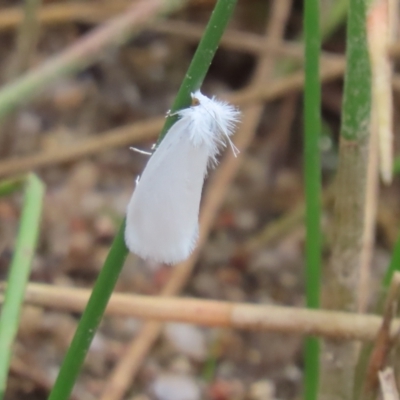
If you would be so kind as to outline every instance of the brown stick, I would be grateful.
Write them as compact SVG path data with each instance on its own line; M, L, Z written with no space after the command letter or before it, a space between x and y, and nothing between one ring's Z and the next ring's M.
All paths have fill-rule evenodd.
M359 294L358 307L358 312L366 312L370 298L370 272L375 242L377 205L378 201L379 189L378 134L375 122L374 113L372 110L372 117L371 130L368 160L369 160L367 168L366 180L365 201L364 230L362 238L360 260L360 273L357 290Z
M94 138L83 140L72 146L68 147L64 147L58 151L46 151L34 155L21 158L16 157L8 159L0 163L0 176L7 176L51 165L73 161L73 160L114 148L121 147L143 140L156 137L162 127L164 119L163 117L158 117L148 121L140 122L114 129ZM261 100L268 101L279 97L290 92L300 90L304 83L304 76L303 72L298 72L286 78L282 78L269 86L255 85L226 97L227 100L237 105L252 104ZM343 75L345 65L342 63L332 63L332 65L326 65L321 74L321 80L326 81L333 80Z
M44 25L58 25L62 23L68 23L72 21L96 24L101 22L125 10L132 3L129 1L118 1L114 0L113 2L104 2L94 6L78 2L69 2L57 4L46 4L40 11L38 15L39 22ZM264 52L269 52L300 59L304 59L304 52L301 44L291 41L284 41L278 46L272 44L272 42L265 42L263 37L259 35L228 29L221 42L221 46L224 46L233 50L246 51L256 54ZM199 41L204 31L204 26L177 20L172 22L168 21L163 21L159 22L155 25L149 25L147 29L162 33L174 35L178 35L189 41ZM0 31L5 31L13 29L21 23L23 16L22 11L20 7L9 7L1 9L0 16ZM395 43L389 46L389 54L394 58L400 58L400 43ZM336 55L324 52L323 55L343 58L340 56Z
M39 10L38 17L39 22L44 25L58 25L62 23L67 23L72 21L90 23L98 23L125 10L132 2L128 1L121 1L115 0L112 2L104 2L93 7L93 5L75 1L58 4L47 4ZM9 7L7 8L2 8L0 12L0 31L7 31L19 26L23 18L23 12L21 7Z
M9 82L17 78L28 69L35 53L39 37L40 23L37 18L37 14L42 4L42 0L25 0L23 8L23 16L16 37L15 49L11 57L11 60L7 64L5 75L5 81ZM0 121L0 157L3 158L9 152L12 141L12 131L9 124L10 120L6 118L6 119Z
M378 372L384 367L390 348L392 344L392 340L390 332L393 319L396 314L400 289L400 273L395 271L390 285L384 308L382 324L377 335L369 361L367 370L364 393L369 398L376 398L376 391L378 387Z
M387 368L383 371L379 371L379 378L382 394L383 400L399 400L399 394L397 389L396 382L393 369L391 368Z
M271 40L264 38L260 35L228 29L223 37L221 41L221 45L229 49L239 51L243 51L255 54L269 53L273 53L277 55L285 56L300 60L304 60L304 51L303 44L295 41L283 41L278 45ZM197 42L201 37L204 30L204 26L190 22L180 21L164 21L155 25L151 25L147 28L157 32L180 36L186 40ZM345 61L344 56L332 52L322 51L321 56L323 61ZM397 60L400 56L400 43L393 43L388 46L388 55Z
M184 322L212 327L228 327L237 329L321 336L344 340L374 341L383 322L382 318L376 315L360 314L323 310L312 310L305 308L296 308L284 306L262 305L187 298L162 298L158 296L147 296L118 293L114 293L111 298L106 310L106 315L132 317L148 320ZM32 305L68 312L82 312L90 296L90 290L32 283L27 286L25 302ZM394 337L400 326L400 319L391 320L390 338ZM146 328L147 333L154 331L154 326L161 324L155 322L152 329ZM1 283L0 290L4 292L5 284ZM170 283L169 290L176 290Z
M130 144L153 137L160 131L163 125L164 119L162 117L143 122L140 122L111 130L100 136L80 141L75 145L67 147L62 147L58 150L46 151L26 157L15 157L7 159L0 163L0 176L14 175L20 172L24 172L46 166L68 162L96 153L118 147L128 146Z
M21 24L18 31L16 42L16 48L11 61L7 69L7 82L17 77L29 68L30 62L36 48L39 32L40 22L37 17L38 11L41 6L41 0L31 0L26 2L25 3L23 9L23 17L21 20Z

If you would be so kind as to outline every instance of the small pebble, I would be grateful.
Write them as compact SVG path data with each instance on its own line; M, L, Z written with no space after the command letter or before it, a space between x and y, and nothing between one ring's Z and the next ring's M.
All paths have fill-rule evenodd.
M241 400L245 398L245 389L243 384L239 379L228 380L218 379L211 385L208 391L209 395L212 400Z
M140 395L135 395L128 400L151 400L149 396L142 394L138 394Z
M193 370L190 360L185 356L179 356L175 358L174 358L171 363L169 367L169 371L173 373L180 374L190 374L194 371Z
M53 90L52 103L55 108L60 111L66 111L76 109L81 106L87 96L87 91L90 86L74 80L66 80L53 85Z
M273 399L274 397L275 391L275 387L272 381L268 380L261 380L253 383L250 387L249 394L249 398L252 400L266 400Z
M168 340L175 349L185 355L197 361L203 361L207 356L207 346L205 337L202 331L198 328L192 325L181 323L168 323L165 328L165 335Z
M194 379L190 376L164 373L159 375L154 381L151 386L151 390L155 396L157 400L197 400L201 399L200 388Z
M99 215L94 222L94 228L96 237L100 240L106 240L111 238L115 235L116 231L116 224L109 214L108 215L102 214L104 215Z
M237 212L234 214L235 218L235 223L237 228L243 231L249 232L255 229L257 225L258 219L257 215L254 210L244 209L246 210L241 210Z

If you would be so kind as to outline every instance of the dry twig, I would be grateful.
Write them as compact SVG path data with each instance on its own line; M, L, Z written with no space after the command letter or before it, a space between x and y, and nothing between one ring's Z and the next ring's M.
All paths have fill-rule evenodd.
M379 184L378 145L378 133L374 121L376 121L373 115L372 116L370 143L368 150L368 164L366 172L365 208L364 223L364 228L361 246L360 263L360 275L357 290L359 294L358 309L359 312L365 312L367 308L370 294L370 276L371 262L375 243L376 225L376 219L379 190Z
M375 398L378 385L378 373L384 366L390 349L393 342L390 331L392 322L397 310L400 288L400 273L395 271L385 303L382 324L377 335L371 355L369 360L364 389L364 394L370 398Z
M111 2L105 2L97 4L95 8L91 5L79 2L49 3L42 7L38 15L39 22L44 25L59 25L63 23L76 22L81 22L91 24L97 24L126 10L133 2L122 0ZM301 44L289 41L283 41L278 47L269 41L265 41L262 36L234 30L228 30L221 41L221 45L234 50L250 52L256 54L264 52L274 53L275 52L280 55L300 59L304 59L304 52ZM152 30L157 32L177 35L188 41L198 41L201 37L204 30L204 26L183 21L162 21L154 25L150 24L146 29ZM23 14L21 7L10 7L1 9L0 14L0 31L12 30L22 22ZM390 46L388 51L391 57L396 58L400 58L400 43L395 43ZM339 55L322 52L323 56L339 58L344 59Z
M39 8L40 9L42 0L29 0L24 3L23 17L17 37L16 50L8 69L7 80L10 81L19 76L29 68L30 62L36 48L39 35L40 22L37 16Z
M42 2L41 0L26 0L23 9L23 18L19 27L16 39L16 48L6 69L5 77L7 82L14 80L27 70L29 67L35 52L39 36L40 21L38 21L37 14ZM9 120L5 119L0 121L0 147L2 156L6 155L9 149L12 137L8 124Z
M252 304L188 298L162 298L158 296L147 296L118 293L114 293L111 298L106 311L106 315L131 317L158 321L145 326L153 326L153 329L147 328L146 333L152 332L152 337L157 338L154 327L160 325L159 321L170 321L190 323L213 327L228 327L237 329L261 331L273 331L283 333L313 335L344 340L353 340L372 341L376 339L378 331L382 325L382 318L376 315L356 314L343 312L269 305ZM90 290L31 283L27 287L25 300L28 304L68 312L82 312L90 295ZM400 326L400 319L391 320L390 338L394 338ZM177 283L182 284L182 277L179 282L170 283L167 288L170 293L176 289ZM135 351L140 352L144 351L138 344ZM140 335L142 343L150 339L145 339ZM0 288L3 292L5 286L3 282Z
M161 130L164 122L164 117L152 119L148 121L136 123L108 131L102 135L80 141L75 145L67 147L60 146L59 150L46 151L26 157L16 157L7 159L0 163L0 176L6 176L32 170L46 166L68 162L117 147L127 146L130 144L153 137Z
M0 176L7 176L51 165L72 161L82 157L94 154L117 147L122 147L143 140L156 137L162 127L164 119L163 117L158 117L148 121L140 122L111 130L99 136L81 141L75 145L61 148L58 152L53 150L40 153L35 155L18 158L18 157L7 159L0 163ZM263 100L265 101L272 100L291 92L299 90L303 87L304 81L304 76L303 72L298 72L288 77L280 79L268 86L257 84L232 94L226 97L227 100L239 106L256 103ZM324 82L333 80L343 75L345 64L340 62L327 65L322 69L321 78Z
M132 3L131 1L114 0L113 2L108 2L104 1L103 4L96 4L96 8L91 4L87 4L80 2L50 3L41 8L38 14L38 19L41 24L46 25L58 25L62 23L67 23L71 21L89 23L99 23L126 10ZM20 25L23 19L23 11L21 7L9 7L0 9L0 31L10 30Z
M383 400L399 400L399 394L397 389L396 382L393 370L392 368L387 368L383 371L379 371L379 379L382 392Z
M389 17L389 4L388 0L374 0L369 6L367 21L367 32L369 53L372 75L371 79L372 95L372 111L375 122L374 127L377 131L378 139L379 161L381 176L384 183L390 184L392 180L393 162L393 109L392 80L393 70L387 52L388 45L391 43L391 32L393 28L389 25L393 17Z

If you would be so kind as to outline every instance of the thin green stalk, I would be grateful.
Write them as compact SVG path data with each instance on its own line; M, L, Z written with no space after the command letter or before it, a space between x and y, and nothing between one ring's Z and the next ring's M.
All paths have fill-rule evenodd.
M52 391L48 400L64 400L68 399L86 356L88 349L104 313L108 301L113 291L128 252L124 240L125 220L114 240L109 253L97 280L88 303L77 328L75 335L68 350ZM218 0L199 46L192 60L191 64L179 91L172 109L174 111L190 104L190 93L199 88L205 76L223 33L232 14L237 0ZM169 117L161 134L164 135L174 121Z
M306 0L304 11L305 57L304 124L305 135L304 150L305 178L306 210L306 249L306 301L309 308L319 308L320 287L321 247L321 231L320 227L321 209L321 181L320 150L319 143L321 131L320 99L319 64L319 57L321 41L319 27L319 0ZM319 341L315 338L307 338L305 342L305 378L304 399L313 400L317 398L318 386L319 354Z
M327 38L331 36L335 31L345 20L348 10L349 4L349 0L334 0L331 7L328 7L327 12L323 15L322 19L321 30L321 35L323 38Z
M393 172L396 175L400 174L400 157L398 156L394 159Z
M348 7L348 0L335 0L330 2L328 6L325 6L321 14L320 31L319 36L322 43L328 40L338 27L345 23ZM300 60L295 60L285 59L287 60L279 61L278 71L288 74L293 71L298 69L301 65ZM305 34L306 34L304 29L296 40L299 44L304 42ZM305 7L304 12L305 14Z
M26 176L19 176L21 177L12 178L0 181L0 197L9 195L10 194L20 189L22 186L26 181Z
M365 221L366 185L368 169L371 97L371 75L366 33L366 14L367 0L350 0L349 5L347 25L347 44L346 49L347 65L343 98L338 167L335 185L335 211L332 227L332 246L331 255L324 271L323 308L350 311L356 311L360 305L358 293L362 262ZM320 363L320 380L319 399L349 400L354 398L354 379L359 347L352 341L341 342L327 339L322 341Z
M12 351L12 346L18 327L20 312L23 301L26 283L27 283L33 258L39 232L40 219L41 215L44 191L44 185L35 175L29 174L26 180L26 187L19 231L15 246L15 250L10 267L8 279L0 321L0 400L4 397Z
M191 93L200 88L217 49L222 36L229 21L236 4L236 0L229 0L221 1L219 0L214 9L204 34L197 48L196 53L189 67L184 80L181 85L171 109L174 112L186 107L191 104ZM158 143L162 140L169 129L177 120L178 116L169 116L158 139Z
M49 400L57 400L68 399L81 368L92 340L99 325L110 297L114 289L128 252L124 240L124 234L125 220L121 226L113 242L102 269L97 279L90 298L76 330L75 334L66 355L53 388L49 396Z
M344 95L342 113L341 136L347 140L357 140L369 137L369 126L371 102L371 76L369 56L368 52L366 34L366 8L369 0L350 0L350 5L347 32L347 68L345 76L345 80Z
M391 261L384 277L382 284L383 288L386 290L388 289L392 279L393 273L396 271L400 271L400 234L399 232L396 243L394 247L392 256Z

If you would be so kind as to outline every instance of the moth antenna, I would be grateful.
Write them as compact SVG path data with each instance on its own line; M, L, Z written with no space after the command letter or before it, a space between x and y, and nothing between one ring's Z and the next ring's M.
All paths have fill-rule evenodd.
M134 147L130 147L129 149L135 152L145 155L151 156L153 154L152 152L148 152ZM153 147L152 148L153 150Z

